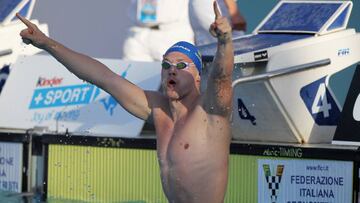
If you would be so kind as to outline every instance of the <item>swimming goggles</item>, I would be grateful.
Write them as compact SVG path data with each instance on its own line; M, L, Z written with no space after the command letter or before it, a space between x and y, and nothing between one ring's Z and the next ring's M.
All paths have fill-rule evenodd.
M184 61L176 63L172 63L166 60L163 60L162 64L161 64L163 69L165 69L166 70L171 68L171 66L173 66L177 69L184 69L188 67L192 64L193 64L195 63L182 62Z

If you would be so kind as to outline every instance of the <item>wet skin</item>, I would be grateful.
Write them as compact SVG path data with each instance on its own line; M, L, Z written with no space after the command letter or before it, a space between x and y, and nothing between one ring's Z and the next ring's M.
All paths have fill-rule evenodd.
M188 68L179 70L172 67L166 70L162 69L162 84L163 92L147 91L140 88L113 72L103 64L93 58L74 51L46 36L32 23L19 15L16 16L28 27L19 33L26 44L31 44L46 51L61 63L71 72L81 79L89 82L103 89L113 96L123 108L136 117L146 120L152 115L157 135L157 152L159 161L162 185L166 196L170 202L190 203L195 202L218 203L223 202L226 190L228 171L230 136L229 120L232 107L232 96L231 77L234 63L233 48L231 37L231 27L226 18L222 17L214 1L215 22L210 26L210 33L218 39L217 52L209 72L207 87L204 92L200 93L200 75L193 63ZM172 63L183 61L192 62L186 55L178 52L171 52L163 58Z
M204 98L200 96L196 79L198 75L196 68L190 66L190 68L182 70L178 70L173 67L168 70L162 70L164 96L158 101L157 108L152 109L154 123L156 128L157 138L157 146L159 162L161 173L162 185L169 202L222 202L226 190L229 147L230 141L230 131L228 118L221 115L213 114L206 111L203 106ZM182 61L191 62L189 58L181 53L174 52L165 57L167 61L176 62Z

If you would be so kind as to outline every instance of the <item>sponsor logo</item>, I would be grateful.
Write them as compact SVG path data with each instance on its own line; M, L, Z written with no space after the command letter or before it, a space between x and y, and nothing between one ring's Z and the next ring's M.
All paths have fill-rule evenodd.
M36 87L50 87L57 86L61 85L63 78L60 78L54 77L50 79L45 78L41 77L39 77L38 81L36 83Z
M268 53L265 49L265 51L256 52L254 53L254 57L255 61L263 60L268 59Z
M38 81L37 82L36 87L44 87L51 86L49 87L55 86L59 86L62 82L63 78L58 78L56 77L49 79L43 77L39 77Z
M100 99L100 101L103 105L103 106L107 112L111 115L113 115L114 111L114 110L118 104L116 100L111 96L109 96L103 99Z
M350 54L350 49L348 48L342 48L344 49L339 49L337 55L340 56L345 56Z
M268 185L268 189L270 190L270 195L271 201L272 203L276 203L280 187L282 176L284 169L284 165L277 165L276 170L276 174L272 174L271 170L270 169L270 165L268 164L263 164L263 169L267 185Z
M93 101L98 95L100 91L99 89L92 85L85 84L83 85L78 85L58 87L46 88L36 89L33 94L29 108L30 109L46 108L73 105L88 104Z
M238 111L239 117L243 120L248 120L250 121L252 125L256 125L256 118L252 115L251 114L245 105L243 101L239 98L238 99Z
M349 161L329 161L312 159L300 160L289 159L285 160L273 159L258 159L258 184L259 188L258 193L258 202L267 203L328 203L351 202L352 194L353 163Z
M40 124L44 122L52 120L61 121L77 121L80 115L80 110L76 109L74 110L65 111L61 111L55 112L57 111L39 112L35 112L30 120L35 123Z
M103 105L107 112L112 116L114 112L114 109L117 107L118 103L115 98L111 97L113 96L108 96L108 97L101 99L100 100L100 101ZM121 77L125 78L126 80L126 77L130 68L131 68L131 64L129 64L125 71L123 71L122 75L121 73Z
M36 109L56 107L76 105L86 105L94 102L100 93L100 89L94 85L86 84L65 86L61 86L63 78L54 77L52 78L39 77L36 83L37 88L34 92L28 109ZM80 112L75 111L71 112L67 112L64 114L57 114L53 113L44 115L36 114L33 120L39 121L48 120L52 118L68 120L69 119L73 120L79 116ZM103 106L108 113L112 116L114 112L114 110L118 105L117 101L111 95L100 99L99 101ZM122 72L121 77L126 78L126 77L131 66L131 64L129 64L126 70Z
M303 156L303 152L301 148L292 148L278 147L274 147L272 148L268 148L264 150L262 154L265 156L281 157L285 157L300 158Z

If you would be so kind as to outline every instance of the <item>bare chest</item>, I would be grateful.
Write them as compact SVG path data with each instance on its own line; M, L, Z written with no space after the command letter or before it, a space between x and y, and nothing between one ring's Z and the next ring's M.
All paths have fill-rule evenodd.
M198 112L189 116L185 119L174 122L170 119L160 119L155 123L157 134L157 149L159 158L170 167L182 167L190 164L207 163L208 157L210 155L218 150L223 150L223 148L228 146L230 135L229 125L227 124L225 120L215 120L208 117L206 113Z
M170 120L164 120L156 126L157 135L158 139L158 150L159 156L163 159L167 160L168 164L174 164L179 162L183 162L190 161L191 157L190 155L194 155L204 150L207 140L207 133L208 123L206 117L199 115L195 117L189 117L185 119L174 122Z
M216 190L208 185L214 185L225 184L227 173L226 173L229 143L230 142L228 131L219 130L228 127L223 121L216 122L210 121L206 115L199 114L177 122L172 122L171 120L163 119L155 120L155 124L157 132L157 149L163 186L168 197L176 199L180 199L183 197L198 197L209 197L209 193L211 194ZM213 180L213 174L220 174ZM207 179L207 183L211 182L211 184L204 184ZM191 202L189 199L182 202ZM219 133L224 133L219 137Z

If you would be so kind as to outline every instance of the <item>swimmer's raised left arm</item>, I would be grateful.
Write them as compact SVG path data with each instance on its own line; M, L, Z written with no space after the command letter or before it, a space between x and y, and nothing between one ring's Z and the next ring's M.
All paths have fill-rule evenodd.
M222 17L218 8L215 0L214 2L215 21L211 25L209 30L212 35L218 39L217 50L210 72L209 77L207 83L207 88L205 94L204 101L203 105L205 110L210 114L214 114L226 117L230 116L232 108L232 74L234 63L234 55L231 30L232 32L231 26L226 17Z

